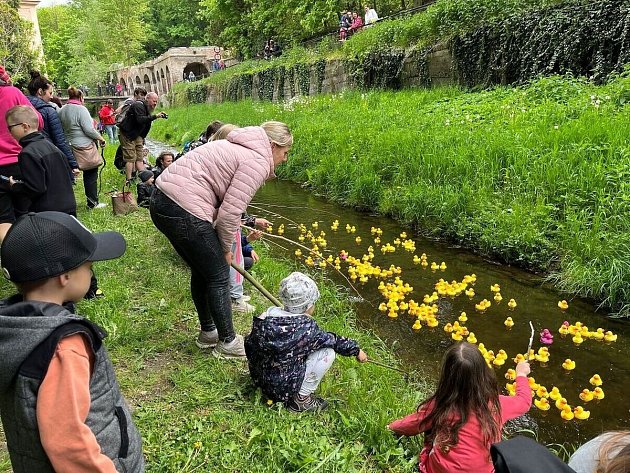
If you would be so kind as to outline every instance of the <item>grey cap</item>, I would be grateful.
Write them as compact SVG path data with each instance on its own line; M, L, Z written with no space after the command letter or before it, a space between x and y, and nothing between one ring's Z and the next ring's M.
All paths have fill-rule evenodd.
M320 296L316 283L308 276L300 272L294 272L281 281L279 293L279 297L284 306L285 310L291 313L298 314L304 313L308 309L313 306Z

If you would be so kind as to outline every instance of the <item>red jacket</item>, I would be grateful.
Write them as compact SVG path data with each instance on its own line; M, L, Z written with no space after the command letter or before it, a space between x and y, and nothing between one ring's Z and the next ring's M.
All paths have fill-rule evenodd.
M106 104L100 109L98 113L100 120L103 125L115 125L114 109Z
M490 445L483 444L480 424L476 416L472 415L460 430L458 436L458 443L447 452L443 452L439 449L426 442L420 456L419 470L424 473L459 473L463 472L488 473L494 472L490 454ZM499 396L501 411L500 428L508 420L518 417L528 412L531 405L531 390L526 377L520 375L516 380L516 396ZM398 435L411 436L420 434L419 425L431 407L430 405L421 410L391 423L389 428Z

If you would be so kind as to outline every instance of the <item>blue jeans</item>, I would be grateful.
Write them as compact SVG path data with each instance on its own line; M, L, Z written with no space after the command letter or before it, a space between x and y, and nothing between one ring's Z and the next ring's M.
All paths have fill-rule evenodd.
M108 136L110 144L115 142L117 139L117 129L116 125L105 125L103 126L105 131Z
M230 294L229 267L224 257L224 253L212 223L199 219L182 208L159 190L156 189L150 203L150 213L153 223L168 239L178 253L191 269L191 295L198 314L202 331L217 330L221 341L230 343L235 337L235 332L233 327Z

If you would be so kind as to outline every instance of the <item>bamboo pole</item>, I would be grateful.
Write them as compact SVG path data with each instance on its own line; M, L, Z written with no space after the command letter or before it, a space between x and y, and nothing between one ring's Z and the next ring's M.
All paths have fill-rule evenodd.
M267 298L275 305L282 308L282 305L278 299L277 299L263 287L261 283L256 280L252 275L243 268L239 267L235 263L231 263L231 266L242 275L257 289Z

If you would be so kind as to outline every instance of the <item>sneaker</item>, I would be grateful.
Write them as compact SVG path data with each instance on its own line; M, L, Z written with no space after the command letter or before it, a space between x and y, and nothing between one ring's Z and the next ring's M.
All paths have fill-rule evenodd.
M296 394L291 401L287 404L288 409L293 412L306 412L310 411L315 412L319 412L327 408L329 402L319 397L315 396L311 394L306 396L301 396L300 394Z
M245 301L243 297L240 297L242 298L232 300L232 312L250 313L254 312L255 308L254 306Z
M245 302L249 302L251 300L251 296L247 295L242 295L240 299Z
M99 203L93 207L95 209L99 209L107 207L107 204L105 203Z
M212 331L200 331L199 335L194 343L201 349L215 348L219 340L218 337L218 332L216 329Z
M212 353L216 357L220 359L245 358L246 356L244 345L244 340L242 335L236 335L235 339L230 342L217 341L218 342Z

